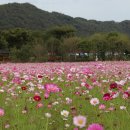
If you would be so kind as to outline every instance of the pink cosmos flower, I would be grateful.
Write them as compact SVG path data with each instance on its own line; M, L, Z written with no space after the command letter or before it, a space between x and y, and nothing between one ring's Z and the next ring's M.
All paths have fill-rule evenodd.
M50 104L47 105L48 108L52 108L52 105Z
M83 87L87 84L84 82L82 82L81 85Z
M39 108L43 107L43 104L42 103L38 103L36 107Z
M86 123L86 117L79 115L80 116L75 116L73 119L73 121L74 125L80 127L81 128L85 127Z
M73 94L77 95L80 95L80 92L77 91Z
M88 129L85 130L104 130L103 126L99 124L95 123L94 123L90 125L89 125Z
M51 84L45 84L45 86L44 86L47 93L53 93L60 92L62 90L55 84L49 83Z
M14 80L13 78L12 82L17 84L21 84L21 79L18 77L14 77Z
M90 85L86 83L85 86L87 89L91 90L93 87Z
M4 113L4 109L0 108L0 117L4 116L5 112Z
M129 92L125 91L123 94L123 98L126 99L130 96Z
M115 110L115 108L113 107L109 107L108 110L111 111Z
M68 80L72 80L72 74L68 74L67 77Z
M100 110L103 110L107 107L103 104L100 104L99 107Z
M84 69L83 67L82 73L86 75L90 75L94 73L90 70L90 68L85 67Z
M46 99L50 98L49 97L49 93L45 92L44 97Z
M73 130L80 130L78 128L74 128Z

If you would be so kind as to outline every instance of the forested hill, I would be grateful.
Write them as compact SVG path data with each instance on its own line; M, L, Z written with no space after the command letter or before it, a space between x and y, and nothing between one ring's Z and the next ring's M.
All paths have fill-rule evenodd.
M20 27L22 28L42 30L47 29L54 26L59 25L71 25L75 27L80 35L90 35L97 32L109 32L114 31L128 34L129 36L130 34L130 20L123 21L121 22L107 21L103 22L94 20L88 20L81 18L75 18L62 14L55 12L49 13L51 12L44 11L28 3L21 4L17 3L9 3L11 4L0 5L0 29L6 29Z

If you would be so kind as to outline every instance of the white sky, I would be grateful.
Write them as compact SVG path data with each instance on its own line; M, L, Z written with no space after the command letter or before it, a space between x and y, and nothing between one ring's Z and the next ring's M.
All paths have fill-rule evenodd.
M0 4L10 3L15 2L19 2L21 3L28 2L44 10L51 12L51 11L55 11L69 15L73 17L80 17L88 19L88 20L93 19L103 21L113 20L117 21L130 20L130 0L0 0Z

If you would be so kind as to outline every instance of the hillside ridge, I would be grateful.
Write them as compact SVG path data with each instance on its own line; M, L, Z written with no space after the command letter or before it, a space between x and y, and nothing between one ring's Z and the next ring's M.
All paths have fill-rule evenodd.
M78 17L74 18L65 14L63 14L56 12L50 12L40 9L33 5L29 3L10 3L8 4L0 5L0 29L4 29L17 28L17 27L30 29L35 30L44 30L54 26L68 25L72 25L73 26L77 29L77 33L80 35L87 36L95 33L104 32L118 32L125 33L129 35L130 35L130 20L126 20L121 22L109 21L103 21L89 20L82 18Z

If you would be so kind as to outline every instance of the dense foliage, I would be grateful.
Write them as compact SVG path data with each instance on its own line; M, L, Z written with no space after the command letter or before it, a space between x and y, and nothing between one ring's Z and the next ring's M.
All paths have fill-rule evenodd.
M76 29L71 26L64 26L60 27L58 26L47 30L48 31L33 31L19 28L1 31L0 32L0 50L7 50L11 53L9 53L10 59L11 61L24 62L32 62L53 61L82 61L101 60L127 60L129 59L130 47L130 40L128 36L127 35L115 32L107 33L97 33L88 37L82 37L76 36Z

